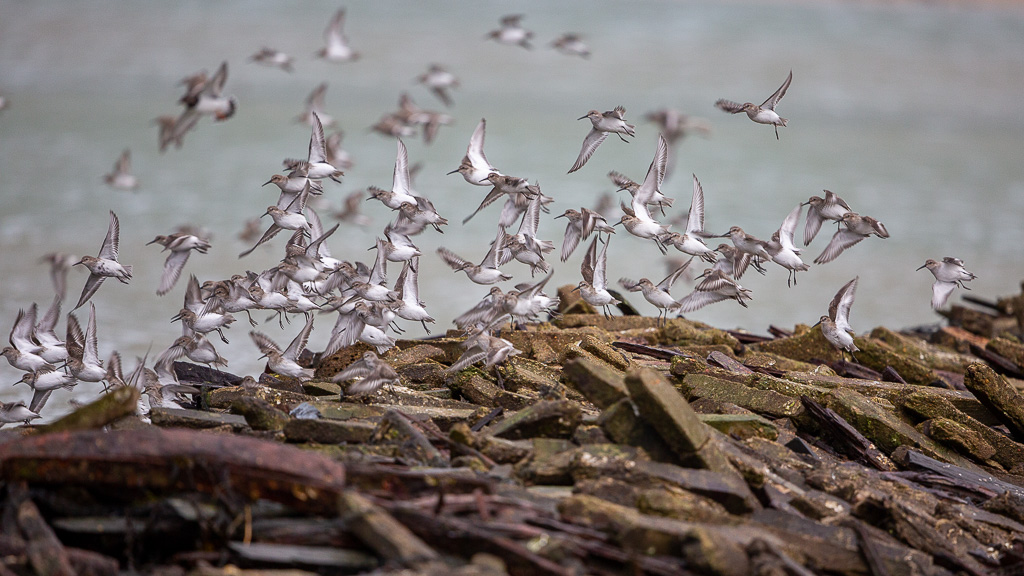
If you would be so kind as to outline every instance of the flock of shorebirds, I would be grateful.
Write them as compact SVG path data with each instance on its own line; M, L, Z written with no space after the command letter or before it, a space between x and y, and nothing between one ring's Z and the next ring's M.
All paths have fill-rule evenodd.
M373 128L396 139L397 150L392 186L350 194L335 226L326 230L314 206L352 163L340 145L340 132L326 138L324 128L335 122L323 112L324 83L314 90L300 119L312 127L306 158L284 160L285 171L267 180L279 189L278 200L248 225L248 248L239 259L287 231L282 260L270 269L201 282L193 275L187 281L182 309L172 320L180 322L182 333L148 365L144 357L126 377L117 351L104 363L99 356L95 306L89 300L109 277L127 285L132 279L132 266L119 262L119 220L113 210L97 256L45 255L57 294L41 318L35 302L19 312L2 353L32 392L31 400L4 403L0 409L0 424L33 421L55 389L70 389L80 382L103 383L104 388L133 385L144 392L138 411L143 417L151 406L178 407L195 388L179 383L172 363L181 358L212 366L226 365L209 336L214 332L223 343L236 315L245 313L253 329L249 336L272 372L307 381L314 371L299 364L318 313L335 315L324 357L360 341L382 353L394 346L399 319L427 325L434 322L417 293L422 254L413 239L426 231L441 232L448 222L425 196L414 190L408 153L401 137L413 136L420 127L427 141L452 117L419 108L403 95L398 113L388 114ZM809 246L827 220L837 228L814 264L826 264L869 236L890 237L880 221L854 212L846 201L828 190L794 206L770 240L760 240L734 225L722 235L706 232L704 190L694 174L690 208L684 217L665 224L655 219L675 202L660 191L670 163L669 146L691 131L707 131L707 124L668 108L646 115L660 130L654 157L641 183L614 171L608 174L615 185L631 194L629 203L567 210L555 217L567 220L559 257L565 263L581 242L591 239L583 257L577 290L584 301L607 314L618 301L608 284L607 249L617 226L666 254L671 248L690 257L661 281L620 279L619 284L629 292L641 292L662 319L730 299L745 307L753 294L737 282L750 267L764 275L767 263L776 263L788 272L787 285L795 284L798 272L809 270L794 237L806 205L802 246ZM496 333L503 325L537 321L554 311L560 300L543 292L553 273L547 260L556 243L539 238L541 218L553 200L527 179L505 174L493 166L484 153L486 121L481 119L456 170L468 184L490 189L464 223L497 201L504 199L491 245L480 260L442 247L436 253L454 272L464 272L471 283L492 286L485 298L453 321L466 334L463 356L446 370L454 372L480 362L487 370L520 351ZM229 69L225 61L211 77L203 71L185 78L181 114L159 117L159 148L182 147L185 135L205 116L221 122L234 116L239 103L224 91ZM378 200L395 215L377 240L372 264L333 258L328 241L340 225L366 225L358 209L364 200ZM156 294L163 296L175 287L192 252L206 253L211 245L200 230L184 228L152 240L168 253ZM592 123L569 173L582 169L610 134L624 141L636 134L621 105L609 111L592 110L578 119ZM858 277L841 287L818 322L825 337L839 350L856 352L850 318ZM399 375L373 352L333 376L333 380L348 383L347 395L366 394L399 380ZM715 107L774 128L775 136L789 122L775 111L793 81L791 71L781 86L760 105L719 100ZM923 264L934 276L932 307L941 308L956 288L975 278L956 257ZM251 311L271 310L281 323L300 313L305 321L295 338L284 348L257 330ZM344 9L329 21L320 58L342 63L360 58L343 33ZM57 333L69 268L80 264L90 272L74 310L67 314L64 340ZM487 39L529 48L533 34L522 27L522 16L506 16ZM418 79L449 107L458 78L434 64ZM127 149L104 180L113 187L132 191L138 186ZM670 290L697 258L707 263L692 292L678 299ZM290 72L295 59L277 50L262 48L250 60ZM551 44L568 55L588 57L591 51L577 34L566 34ZM514 278L505 267L514 260L527 265L532 279L506 291L496 285ZM89 315L84 331L74 312L88 303ZM388 285L388 263L402 267L394 282ZM704 242L712 238L729 238L713 249ZM248 375L244 387L260 385Z

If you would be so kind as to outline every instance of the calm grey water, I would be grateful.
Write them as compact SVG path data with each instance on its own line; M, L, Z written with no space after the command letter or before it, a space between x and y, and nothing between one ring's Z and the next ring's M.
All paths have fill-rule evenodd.
M53 298L45 266L36 261L45 252L97 253L113 208L121 218L121 261L136 266L130 287L109 280L92 300L97 305L101 357L116 349L127 359L169 346L181 329L168 321L181 306L182 285L163 298L155 295L164 256L145 242L186 222L214 230L211 253L192 256L184 272L206 280L271 267L280 256L283 239L239 261L241 225L277 199L272 187L260 188L285 158L305 155L310 131L294 120L311 88L327 80L327 109L346 133L344 144L357 162L340 185L327 182L325 198L336 206L348 192L370 185L391 186L395 142L367 130L406 91L425 109L444 106L413 79L432 62L442 63L462 79L449 112L455 119L430 146L408 138L410 161L424 164L415 184L451 222L443 236L429 231L421 236L421 294L441 330L488 291L446 268L433 251L442 244L476 262L492 237L497 204L463 227L460 223L487 191L446 173L458 165L477 120L487 118L487 157L504 172L535 179L555 201L551 214L593 203L612 187L605 175L611 169L642 180L655 149L656 128L641 121L642 113L668 106L711 121L712 136L687 138L675 148L676 169L663 188L686 211L694 172L705 186L708 230L722 233L733 224L766 239L795 204L828 187L857 209L886 223L891 239L869 238L829 265L815 266L788 289L781 267L742 278L756 298L747 310L727 301L691 314L692 319L755 331L816 321L839 286L857 274L861 277L851 323L862 332L880 324L898 327L939 321L929 307L931 275L913 270L929 258L957 255L980 277L971 285L978 295L1015 293L1023 276L1024 116L1016 111L1024 72L1024 12L1007 7L711 2L521 2L513 8L536 34L532 52L483 40L509 6L502 2L350 2L346 30L361 60L337 65L314 59L324 26L338 5L318 2L0 2L0 92L11 101L0 117L0 330L9 331L18 309ZM241 109L226 123L201 122L181 150L158 154L153 117L177 112L178 79L203 67L212 71L225 59L230 65L227 92L237 96ZM629 145L610 137L582 170L566 176L590 124L574 120L592 108L606 110L622 104L638 135ZM667 272L653 244L619 233L609 248L609 277L660 278ZM771 129L714 109L716 98L761 102L793 69L794 81L778 110L791 121L777 142ZM361 260L392 214L379 203L366 203L371 228L344 227L328 242L337 257ZM235 373L255 373L262 368L243 317L228 332L231 344L218 346ZM107 188L101 180L123 148L130 147L141 188L133 194ZM264 44L297 56L294 74L247 63L246 58ZM594 51L589 61L562 55L546 46L566 30L583 33ZM5 364L0 367L0 400L30 398L27 388L10 386L21 374ZM583 246L566 264L557 264L552 286L578 282ZM259 328L286 345L301 326L265 323ZM563 221L542 220L541 236L561 244ZM310 347L324 345L333 317L318 318ZM76 301L86 277L79 270L71 274L68 300ZM828 241L827 227L803 256L810 263ZM59 415L69 393L52 398L45 416ZM82 383L72 395L84 400L96 395L98 386ZM518 282L530 279L525 265L509 264ZM409 336L424 335L419 325L407 325Z

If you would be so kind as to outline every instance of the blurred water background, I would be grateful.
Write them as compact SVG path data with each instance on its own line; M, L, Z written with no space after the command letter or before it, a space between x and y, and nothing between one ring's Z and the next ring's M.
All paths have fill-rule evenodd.
M814 266L787 289L784 270L771 264L766 277L748 273L741 282L755 293L749 310L725 301L687 316L713 325L764 333L769 323L784 327L816 321L837 289L855 275L861 276L851 323L860 332L882 324L895 328L939 322L929 305L932 276L916 269L926 258L961 257L976 275L975 294L990 296L1018 292L1024 273L1024 114L1017 112L1024 75L1024 12L1018 5L820 2L529 2L348 1L346 31L361 59L340 65L314 58L327 22L339 5L321 2L236 1L126 2L119 0L47 2L2 0L0 4L0 92L11 104L0 116L0 327L8 332L19 309L37 301L44 311L53 296L46 266L37 259L49 251L96 255L112 208L121 219L121 261L136 267L130 287L109 279L92 300L97 306L100 355L120 350L130 370L136 356L159 354L181 331L170 319L180 308L187 274L208 280L271 267L282 257L284 235L240 261L242 225L276 200L276 187L261 188L285 157L305 157L310 128L295 121L310 90L327 81L326 112L336 119L355 163L340 185L326 181L324 199L337 207L346 194L373 184L390 189L396 143L368 129L407 92L420 106L453 115L431 145L407 137L410 161L424 165L415 184L451 222L442 235L429 230L415 239L422 252L420 291L441 332L488 291L451 272L434 253L442 245L478 262L493 236L499 203L464 225L459 224L488 190L444 174L457 167L478 119L487 118L486 156L503 172L535 180L555 200L539 234L560 246L565 220L550 220L568 208L591 207L614 188L605 175L613 169L641 181L654 153L657 129L641 115L666 106L710 121L711 135L687 137L672 150L676 165L662 191L678 199L670 217L688 209L693 172L704 183L708 230L722 234L733 224L767 239L795 204L828 188L887 226L891 239L868 238L828 265ZM158 154L155 116L178 113L179 79L202 68L213 71L224 60L230 65L226 91L240 101L236 116L219 124L205 117L180 149ZM210 254L193 254L175 291L164 297L155 296L165 254L147 242L183 223L213 230ZM566 175L590 126L577 118L593 108L606 111L621 103L638 132L631 144L610 137L581 171ZM655 245L619 232L609 246L609 278L662 278L667 272ZM771 128L714 109L716 98L762 102L793 69L794 80L778 111L791 121L777 142ZM366 202L369 228L344 225L328 242L336 258L370 260L368 249L394 215L378 202ZM235 374L255 374L262 366L243 316L228 332L230 346L213 340ZM524 26L535 32L533 51L484 40L504 13L525 13ZM414 80L432 63L441 63L461 79L450 110ZM110 189L101 180L124 148L130 148L140 187L135 193ZM297 57L292 74L246 62L264 44ZM569 30L582 34L594 53L586 60L557 53L548 44ZM69 395L85 401L99 393L99 385L86 383L52 398L44 413L49 420L66 410ZM564 265L551 255L556 274L549 287L578 282L583 246ZM5 363L0 368L0 400L30 399L27 387L10 387L21 375ZM264 322L260 329L286 346L302 325ZM78 268L71 273L65 314L77 300L87 274ZM317 318L310 349L325 345L334 316ZM823 249L831 233L827 226L803 255L808 263ZM517 281L530 280L525 264L508 264ZM426 335L418 324L405 323L410 338ZM655 311L637 295L633 303L652 316ZM692 288L685 282L673 291L680 297Z

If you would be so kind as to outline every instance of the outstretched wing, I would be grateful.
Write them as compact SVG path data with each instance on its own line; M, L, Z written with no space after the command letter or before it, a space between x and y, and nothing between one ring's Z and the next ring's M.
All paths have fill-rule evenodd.
M829 306L829 315L834 321L838 329L845 331L852 331L849 321L849 315L855 296L855 292L859 278L859 276L853 279L843 286L835 295Z
M813 262L817 264L822 264L830 262L838 257L842 252L863 240L866 236L861 235L847 229L843 229L836 232L825 249Z
M119 234L119 221L115 213L110 210L110 221L107 234L104 240L99 253L99 258L113 260L117 260L118 256Z
M720 109L727 112L734 114L744 111L743 110L744 105L736 102L724 99L720 99L715 102L715 106Z
M760 106L763 108L774 109L777 104L784 96L790 85L792 78L792 70L791 70L782 85Z
M594 153L598 147L607 137L608 133L594 129L592 129L585 138L578 158L568 172L571 173L580 169L589 159Z

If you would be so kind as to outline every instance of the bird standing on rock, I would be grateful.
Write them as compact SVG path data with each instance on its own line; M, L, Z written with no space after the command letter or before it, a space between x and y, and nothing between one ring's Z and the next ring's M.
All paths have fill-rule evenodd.
M849 323L850 310L852 306L859 277L856 277L840 288L829 305L828 315L823 315L815 325L820 325L822 333L831 344L845 354L846 350L851 353L859 350L854 342L853 331Z

